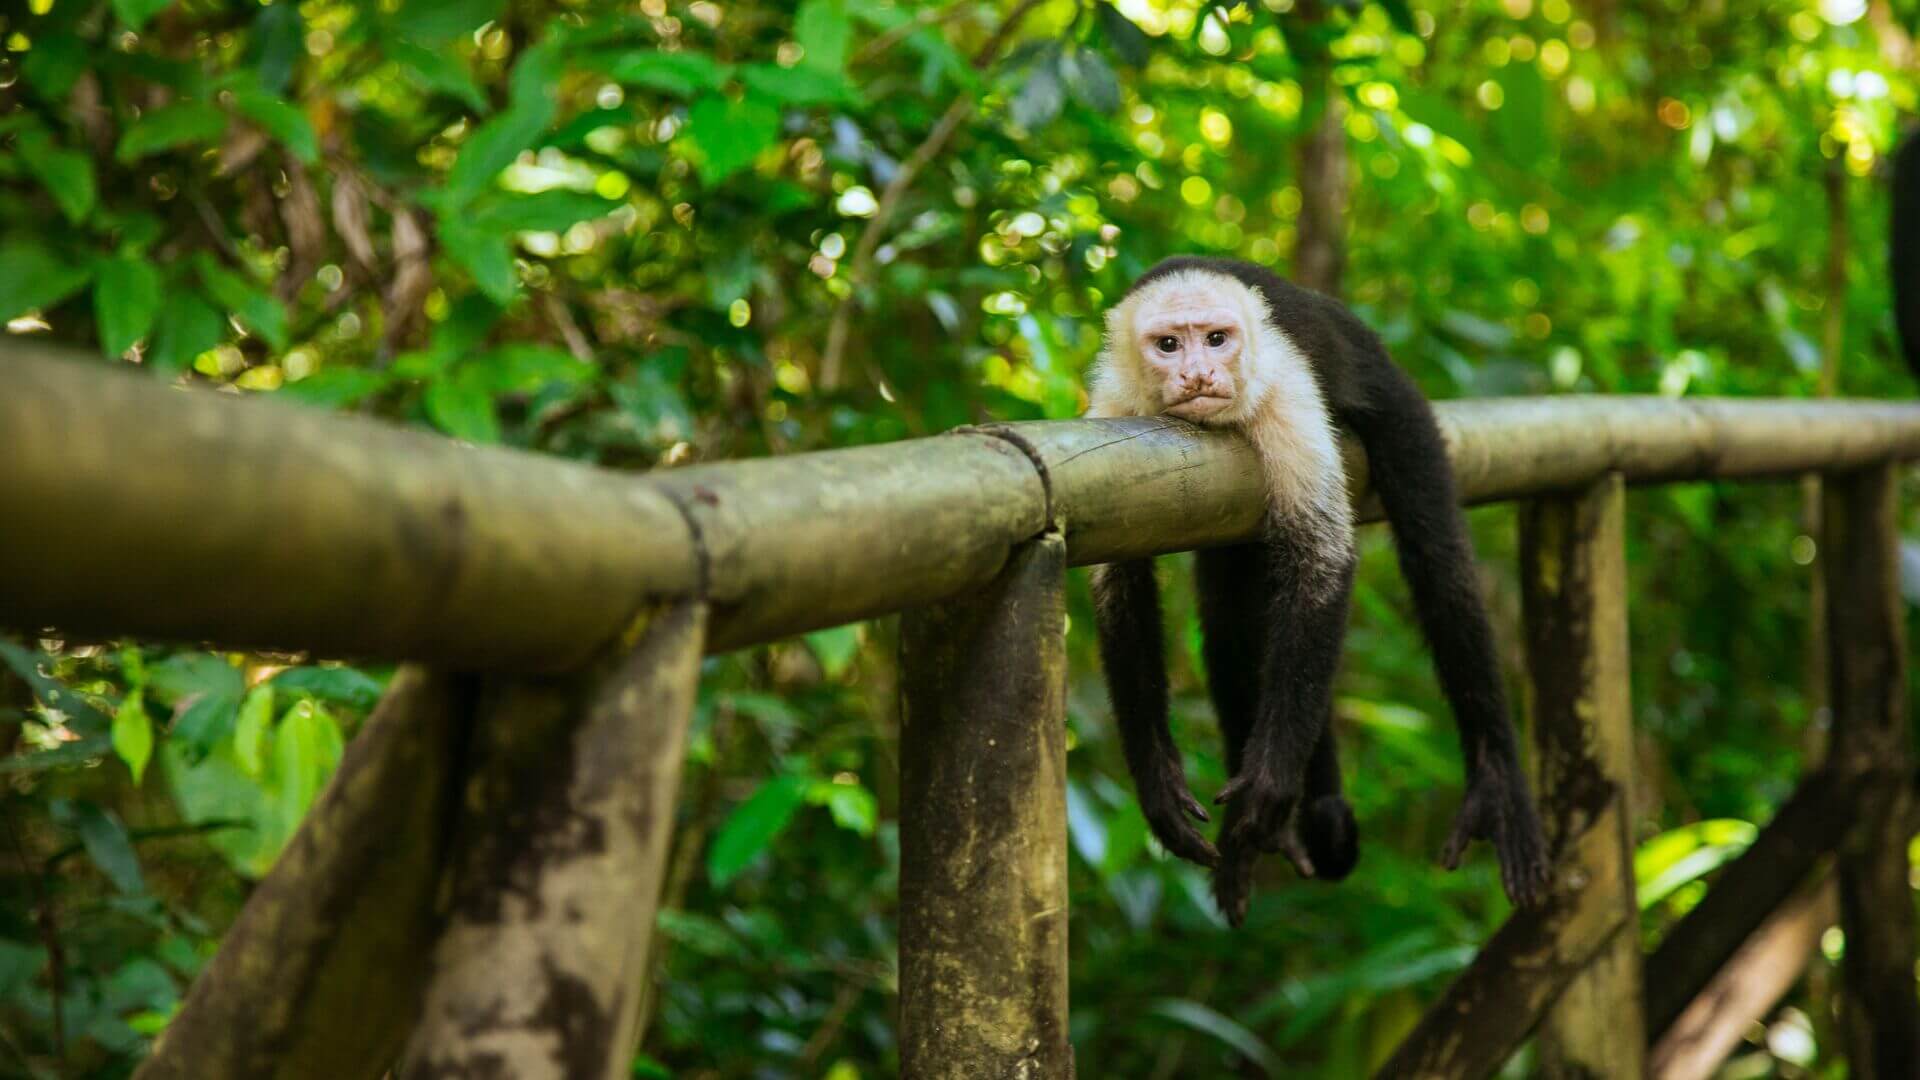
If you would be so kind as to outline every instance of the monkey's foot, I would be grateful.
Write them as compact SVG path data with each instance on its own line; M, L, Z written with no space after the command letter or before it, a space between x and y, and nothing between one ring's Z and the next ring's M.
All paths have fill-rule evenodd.
M1310 802L1296 817L1296 828L1303 839L1310 862L1311 875L1329 881L1341 881L1350 873L1358 861L1357 824L1349 804L1340 795L1323 795Z
M1218 866L1220 856L1216 849L1194 826L1193 821L1208 822L1208 814L1188 788L1182 767L1177 759L1163 760L1146 775L1137 778L1138 800L1152 833L1169 853L1208 868Z
M1551 873L1543 833L1531 800L1519 780L1485 776L1471 781L1450 836L1440 856L1440 862L1449 871L1458 867L1467 846L1475 839L1485 839L1493 845L1501 866L1503 890L1517 907L1529 907L1544 898Z

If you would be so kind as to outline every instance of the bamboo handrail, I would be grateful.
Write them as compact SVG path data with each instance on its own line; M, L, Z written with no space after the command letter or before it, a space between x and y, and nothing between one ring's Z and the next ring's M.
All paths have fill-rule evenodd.
M425 660L470 669L539 671L575 666L614 638L648 599L703 593L715 604L708 650L720 651L923 604L985 585L1018 545L1057 522L1074 565L1215 545L1253 536L1264 504L1257 465L1244 439L1160 418L1017 423L883 445L629 475L502 448L478 447L363 418L172 387L16 337L0 341L0 625L307 649L326 655ZM1437 406L1465 500L1474 504L1576 488L1616 470L1630 482L1760 478L1920 457L1920 403L1566 396L1445 402ZM1361 456L1350 447L1356 498L1367 512Z

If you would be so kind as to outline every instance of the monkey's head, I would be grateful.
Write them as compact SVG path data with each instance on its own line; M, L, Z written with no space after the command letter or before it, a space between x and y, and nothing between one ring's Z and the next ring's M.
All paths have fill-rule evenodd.
M1152 278L1134 289L1107 313L1104 349L1094 381L1094 412L1105 415L1169 415L1204 425L1229 425L1244 421L1266 396L1271 382L1262 364L1267 323L1264 304L1258 293L1234 277L1204 270L1184 269Z

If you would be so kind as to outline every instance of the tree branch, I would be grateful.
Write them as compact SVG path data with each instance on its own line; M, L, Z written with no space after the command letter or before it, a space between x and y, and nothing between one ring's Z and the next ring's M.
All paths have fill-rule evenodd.
M975 104L971 91L961 90L919 146L905 159L883 192L873 218L863 232L849 267L848 278L852 288L835 309L820 370L820 385L830 392L839 386L853 309L857 306L859 290L870 281L875 254L899 206L921 172L940 154ZM992 64L1020 24L1043 0L1021 0L976 52L970 63L978 71Z

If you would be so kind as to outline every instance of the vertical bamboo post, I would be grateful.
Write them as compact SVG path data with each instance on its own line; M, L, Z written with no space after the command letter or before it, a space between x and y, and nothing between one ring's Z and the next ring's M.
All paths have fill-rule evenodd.
M1052 531L1018 549L994 583L983 590L904 615L901 650L903 671L900 968L901 1074L912 1079L1052 1080L1072 1075L1067 1026L1067 862L1064 701L1065 668L1064 541Z
M422 1018L408 1047L401 1077L494 1076L588 1080L628 1075L640 997L635 991L646 964L703 644L706 605L680 600L660 607L639 627L626 654L590 674L561 679L518 680L488 689L474 726L462 820L456 837L450 915L436 947Z
M1645 1075L1642 977L1631 841L1632 738L1624 540L1624 484L1620 474L1611 474L1580 493L1528 502L1521 515L1521 553L1532 734L1549 839L1563 855L1558 874L1582 877L1589 901L1614 907L1622 924L1563 991L1544 1019L1539 1035L1542 1074L1557 1077L1635 1077ZM1594 804L1575 795L1609 784L1614 794L1595 815L1581 807ZM1576 854L1572 842L1589 830L1599 831L1611 841Z
M1852 1075L1873 1080L1920 1077L1920 1003L1916 1003L1914 973L1915 932L1908 852L1908 820L1913 762L1906 703L1905 640L1898 572L1898 540L1894 467L1883 465L1825 477L1823 523L1833 729L1829 765L1860 784L1860 820L1841 852L1838 864L1842 925L1846 935L1842 1016L1848 1036Z

